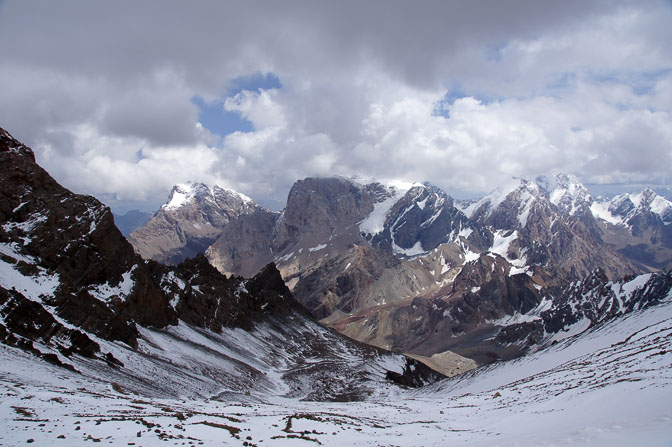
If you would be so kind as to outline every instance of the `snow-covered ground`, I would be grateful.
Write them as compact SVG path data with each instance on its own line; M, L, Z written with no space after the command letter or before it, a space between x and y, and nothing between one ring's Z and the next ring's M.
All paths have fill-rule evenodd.
M664 303L620 318L576 337L566 339L545 350L514 361L496 364L417 390L401 390L393 386L382 388L367 401L337 403L313 402L277 397L274 393L240 394L222 399L157 398L132 393L123 383L113 383L53 366L16 349L0 345L0 445L90 445L94 442L117 445L286 445L475 446L549 446L574 445L607 446L621 445L672 446L672 304L668 298Z

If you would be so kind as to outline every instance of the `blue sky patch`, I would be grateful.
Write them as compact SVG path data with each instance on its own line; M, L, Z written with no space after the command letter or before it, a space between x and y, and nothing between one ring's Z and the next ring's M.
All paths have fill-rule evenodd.
M209 131L222 137L237 131L246 132L250 132L254 130L253 124L248 120L242 117L240 113L236 111L229 111L224 109L224 98L219 98L211 102L207 102L198 96L194 96L191 101L198 107L198 118L203 127L209 130Z
M224 109L224 103L227 97L232 97L244 90L260 92L262 90L277 89L282 87L279 78L273 73L255 73L250 75L237 78L230 83L222 97L216 99L212 101L208 102L199 96L194 96L191 101L198 107L198 114L199 122L209 131L222 137L237 131L246 132L250 132L254 130L253 124L248 120L242 117L240 113L236 111L228 111Z

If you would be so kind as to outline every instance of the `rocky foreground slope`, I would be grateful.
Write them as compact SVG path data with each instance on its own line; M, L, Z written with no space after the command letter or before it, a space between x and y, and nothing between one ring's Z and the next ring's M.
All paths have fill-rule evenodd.
M141 258L115 227L110 210L92 197L76 195L64 188L37 165L32 151L0 128L0 279L0 339L5 353L26 352L36 365L45 361L85 377L122 384L122 389L143 395L212 398L253 392L312 399L351 400L365 397L386 382L414 386L437 380L440 376L414 360L354 342L313 322L292 296L273 264L266 266L254 278L224 277L201 255L170 268Z
M405 390L384 385L364 402L309 402L262 393L229 395L227 400L157 397L137 394L137 384L120 375L114 385L91 375L78 374L41 362L23 352L0 343L0 425L0 445L23 445L31 440L37 445L85 446L97 441L119 445L301 445L322 445L471 446L514 445L523 447L543 445L604 446L668 446L672 437L672 410L669 404L672 394L672 297L669 293L658 304L623 315L580 334L553 341L549 347L509 362L499 362L418 390ZM183 337L195 342L192 362L198 362L199 349L226 350L218 341L229 338L228 330L214 339L200 331L181 326L147 334L148 350L171 349L176 360L186 346L176 342ZM200 384L207 380L192 370L189 378ZM633 278L636 285L648 282L643 279ZM179 372L178 363L170 366ZM249 333L238 331L242 338Z

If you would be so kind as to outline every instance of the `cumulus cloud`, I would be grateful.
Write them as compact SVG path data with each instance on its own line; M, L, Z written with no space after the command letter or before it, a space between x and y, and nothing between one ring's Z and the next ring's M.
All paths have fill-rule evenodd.
M78 191L114 201L164 199L173 183L194 179L236 188L274 207L281 206L293 181L304 176L333 174L433 182L451 192L471 194L483 193L505 178L567 170L593 182L667 183L671 182L672 106L672 7L667 1L538 2L533 0L456 2L448 1L294 2L199 2L192 4L177 1L63 2L11 0L0 4L0 84L0 125L35 148L40 162L60 181ZM253 130L217 136L199 124L199 111L192 98L215 104L252 122ZM237 78L271 72L281 80L278 88L230 91Z

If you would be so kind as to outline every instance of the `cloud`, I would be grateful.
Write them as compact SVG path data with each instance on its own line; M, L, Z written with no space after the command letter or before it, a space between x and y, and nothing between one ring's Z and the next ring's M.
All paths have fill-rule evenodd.
M575 173L590 181L671 182L670 157L672 97L671 5L664 1L537 2L532 0L455 2L449 1L291 2L141 2L9 1L0 4L0 125L35 148L40 162L62 182L77 191L126 200L166 196L172 184L191 179L222 183L268 203L282 204L291 183L302 176L331 174L373 176L383 179L428 180L452 192L475 194L488 190L500 179L561 170ZM241 131L217 136L199 123L200 103L240 116ZM204 121L213 131L228 128Z

